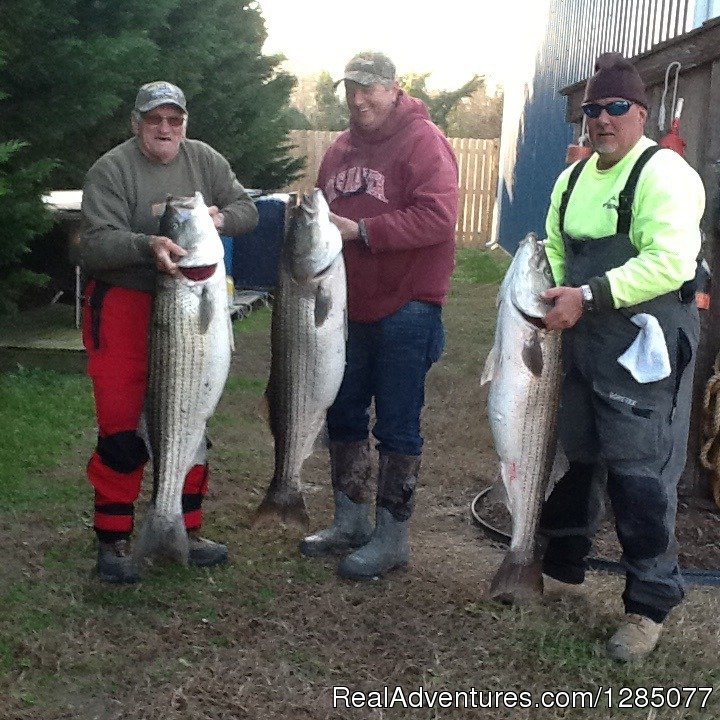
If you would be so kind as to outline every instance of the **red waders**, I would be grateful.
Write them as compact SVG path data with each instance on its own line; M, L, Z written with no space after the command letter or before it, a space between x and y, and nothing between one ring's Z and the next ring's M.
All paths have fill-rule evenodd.
M152 307L152 297L148 293L111 286L101 282L91 281L86 288L83 321L83 342L88 355L88 372L93 384L99 440L87 467L88 478L95 491L94 528L101 542L111 542L129 536L133 528L134 503L139 495L144 467L149 457L144 442L137 433L146 391L148 364L148 331ZM207 491L208 469L206 464L192 466L186 478L182 500L186 529L196 531L202 524L202 500Z

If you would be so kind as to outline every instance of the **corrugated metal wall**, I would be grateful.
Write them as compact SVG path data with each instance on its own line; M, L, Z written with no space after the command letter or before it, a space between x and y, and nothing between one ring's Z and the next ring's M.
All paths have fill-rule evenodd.
M548 0L549 14L545 36L537 56L534 78L528 80L526 90L528 98L522 118L516 119L522 128L515 148L501 148L501 158L515 154L514 172L499 179L498 204L497 242L513 253L520 239L530 230L544 236L544 220L550 193L556 177L563 169L567 145L572 141L572 129L565 121L565 99L558 95L558 90L588 76L598 54L608 51L618 51L630 57L648 50L652 45L685 32L708 17L697 20L696 0Z

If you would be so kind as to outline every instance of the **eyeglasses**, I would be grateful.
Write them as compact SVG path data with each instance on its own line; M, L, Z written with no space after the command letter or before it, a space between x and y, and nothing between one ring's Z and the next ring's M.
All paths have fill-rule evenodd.
M629 110L633 103L627 100L617 100L604 105L596 103L590 103L582 106L582 111L588 118L597 119L604 109L611 117L618 117L626 114Z
M185 116L166 116L154 114L142 115L142 121L148 125L153 126L159 126L165 119L171 127L176 128L180 127L185 121Z

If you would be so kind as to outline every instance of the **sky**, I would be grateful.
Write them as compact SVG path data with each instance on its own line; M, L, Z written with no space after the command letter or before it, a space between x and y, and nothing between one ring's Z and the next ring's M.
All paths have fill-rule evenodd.
M287 69L295 75L315 74L325 69L335 78L340 77L346 62L359 50L377 50L385 53L395 62L399 74L432 72L426 83L430 90L456 89L476 74L488 75L491 82L500 82L512 51L510 22L524 22L517 15L520 7L530 0L442 0L426 3L401 0L363 0L352 2L345 0L258 0L269 35L262 51L267 54L281 53L288 58Z

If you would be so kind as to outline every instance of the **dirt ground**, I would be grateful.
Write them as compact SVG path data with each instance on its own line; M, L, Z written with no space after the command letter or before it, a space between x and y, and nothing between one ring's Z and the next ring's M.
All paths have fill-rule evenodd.
M622 578L591 572L583 597L549 599L532 608L505 608L485 601L486 585L502 557L502 547L485 536L470 518L469 503L496 478L496 460L485 416L486 391L478 385L482 363L492 339L494 286L456 285L445 314L448 338L444 358L430 373L423 425L426 440L415 514L411 526L412 559L408 570L371 583L349 583L335 577L335 561L300 559L297 550L299 534L283 530L255 532L248 525L271 475L272 442L254 413L269 366L269 330L239 335L232 374L251 379L252 392L229 387L213 426L213 483L207 506L206 534L229 543L233 563L215 571L179 570L168 579L159 570L133 590L100 589L90 577L92 549L88 528L69 525L64 535L30 517L10 535L0 540L0 551L16 558L17 570L41 583L54 578L45 558L59 545L74 564L58 590L63 602L77 602L80 611L55 634L30 634L22 649L22 663L12 681L21 690L32 682L52 689L52 701L40 691L33 705L16 692L9 705L0 704L0 718L18 720L197 720L369 718L502 718L718 717L720 710L681 709L671 715L593 710L446 709L349 709L333 706L333 688L340 686L367 693L387 687L434 690L529 690L652 685L720 685L717 617L720 606L714 590L693 589L675 614L660 648L641 670L614 665L604 657L602 646L621 613ZM688 567L720 568L718 515L683 506L680 524L683 559ZM306 493L313 529L325 525L332 516L326 455L316 453L304 466ZM87 448L79 448L76 468L80 474ZM599 550L612 558L610 543Z

